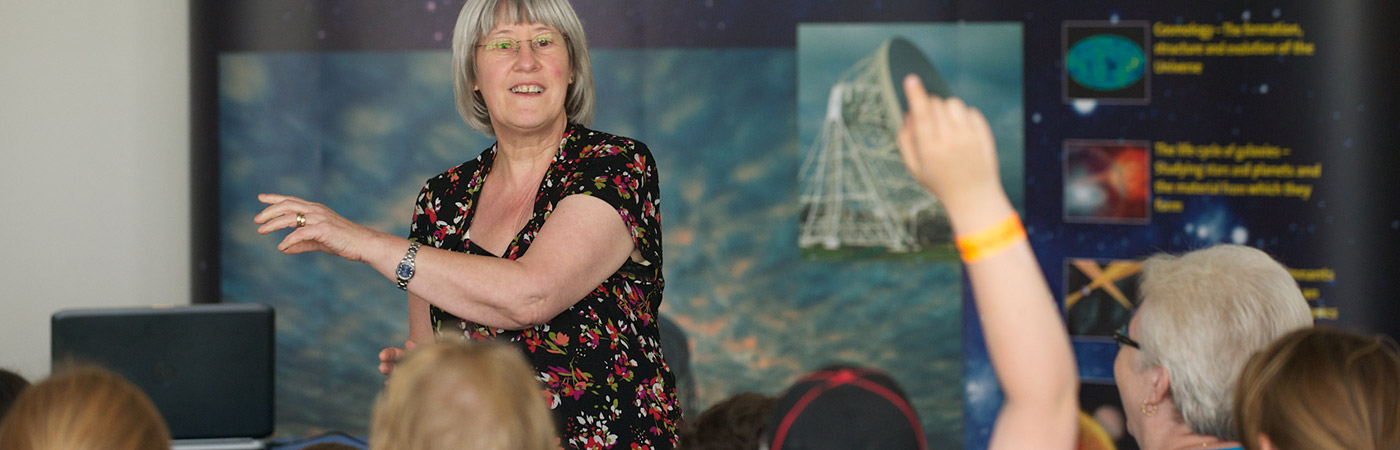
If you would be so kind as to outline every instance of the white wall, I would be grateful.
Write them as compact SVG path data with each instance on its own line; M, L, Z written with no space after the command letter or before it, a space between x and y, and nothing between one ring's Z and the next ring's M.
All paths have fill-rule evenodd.
M0 215L0 365L33 380L49 373L50 315L58 309L74 307L188 303L190 298L189 267L189 29L187 0L0 0Z

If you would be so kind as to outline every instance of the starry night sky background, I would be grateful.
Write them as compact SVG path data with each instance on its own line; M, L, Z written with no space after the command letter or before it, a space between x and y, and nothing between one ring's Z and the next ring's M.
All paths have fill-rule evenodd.
M877 260L810 262L797 257L797 169L810 138L798 75L843 70L850 62L814 65L802 50L799 29L851 25L878 28L957 28L996 29L995 40L964 29L961 57L936 44L922 48L949 80L963 78L1005 88L978 101L985 87L954 84L954 91L1006 120L996 130L1002 154L1023 155L1003 168L1022 172L1013 183L1034 248L1053 290L1064 291L1067 258L1136 259L1157 251L1183 251L1223 241L1261 247L1291 267L1332 267L1337 281L1320 285L1319 306L1338 307L1340 326L1397 334L1394 257L1400 249L1400 187L1394 143L1400 128L1393 77L1398 71L1394 5L1379 1L1303 2L1195 2L931 1L729 1L660 2L608 0L575 3L587 33L600 97L595 128L643 140L654 150L661 169L667 288L662 310L691 338L691 369L697 390L691 413L742 390L777 393L800 374L835 360L885 368L909 391L932 443L943 448L984 448L999 399L956 263ZM448 49L459 1L396 2L241 0L194 6L197 214L218 236L196 235L196 293L201 298L270 303L278 309L278 435L295 436L330 430L364 433L370 404L382 381L375 368L377 349L404 340L406 319L401 293L369 268L322 255L283 256L275 252L276 237L257 236L249 218L260 208L253 194L268 191L307 196L371 227L406 236L412 198L426 178L477 154L491 142L463 125L452 106ZM1261 143L1292 147L1296 163L1323 161L1324 174L1310 199L1187 197L1181 214L1154 214L1146 226L1063 222L1062 142L1073 139ZM1209 58L1202 76L1153 75L1147 105L1075 105L1063 101L1063 22L1295 22L1317 46L1316 57ZM1109 382L1114 345L1100 337L1076 338L1081 374L1091 382ZM830 54L859 49L854 42Z

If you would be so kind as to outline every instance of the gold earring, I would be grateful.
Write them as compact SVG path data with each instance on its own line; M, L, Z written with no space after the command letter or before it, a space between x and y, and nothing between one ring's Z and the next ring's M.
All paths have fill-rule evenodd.
M1159 408L1158 404L1152 403L1149 409L1149 402L1145 399L1142 403L1140 408L1143 415L1148 417L1152 417L1157 413Z

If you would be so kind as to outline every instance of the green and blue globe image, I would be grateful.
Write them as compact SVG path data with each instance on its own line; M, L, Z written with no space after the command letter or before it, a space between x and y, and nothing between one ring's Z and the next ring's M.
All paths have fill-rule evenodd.
M1073 45L1067 53L1065 63L1069 76L1077 83L1090 89L1101 91L1112 91L1125 88L1141 80L1145 74L1146 58L1144 50L1138 43L1121 36L1109 34L1099 34L1082 39Z

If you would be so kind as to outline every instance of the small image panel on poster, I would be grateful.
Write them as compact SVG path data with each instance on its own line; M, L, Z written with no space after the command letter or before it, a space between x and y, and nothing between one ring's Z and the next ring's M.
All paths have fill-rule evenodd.
M1065 222L1143 224L1150 222L1150 161L1148 141L1084 140L1069 140L1064 143L1063 174L1063 194L1064 218Z
M1064 307L1066 323L1070 335L1075 336L1111 338L1114 332L1126 328L1139 302L1137 291L1141 263L1134 260L1108 260L1076 258L1065 260Z
M1023 202L1024 157L1023 68L1019 54L1024 42L1019 24L844 23L840 24L801 24L797 38L798 134L803 157L798 172L798 245L802 259L809 261L876 260L918 262L958 262L951 227L944 206L907 172L895 140L904 123L906 96L902 88L905 75L918 75L928 92L945 97L957 97L983 111L996 140L999 164L1009 197L1017 207ZM987 54L1003 55L997 58L975 57Z
M1091 100L1105 104L1121 104L1136 105L1147 104L1150 99L1150 65L1147 23L1139 21L1115 22L1065 22L1063 26L1063 63L1064 95L1065 102Z

